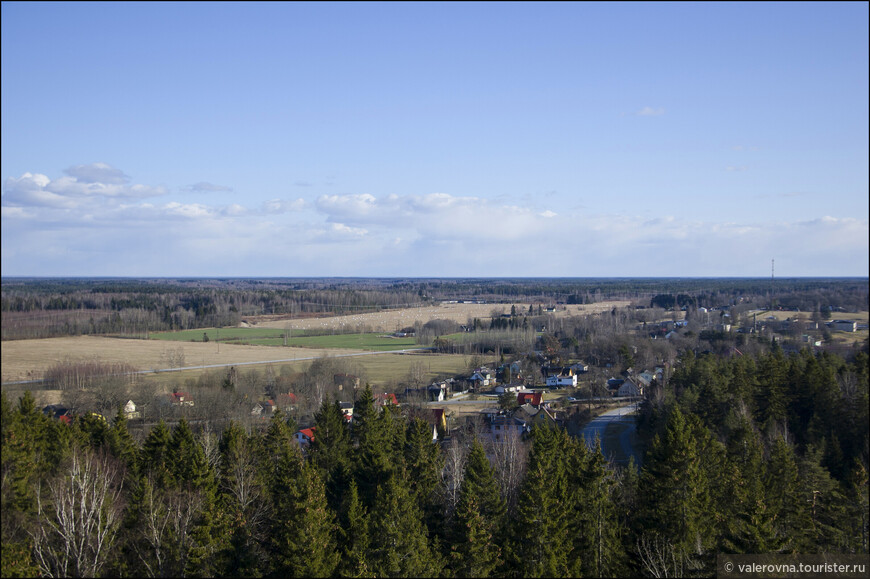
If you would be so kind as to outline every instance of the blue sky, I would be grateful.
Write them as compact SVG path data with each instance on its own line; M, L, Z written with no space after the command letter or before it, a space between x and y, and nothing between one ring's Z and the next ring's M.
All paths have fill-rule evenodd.
M330 3L68 3L2 2L2 275L79 276L768 276L773 258L778 276L868 276L868 245L868 3Z

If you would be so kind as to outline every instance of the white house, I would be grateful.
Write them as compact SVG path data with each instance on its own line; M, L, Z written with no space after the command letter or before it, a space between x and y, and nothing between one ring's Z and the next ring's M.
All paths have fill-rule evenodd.
M137 411L135 403L131 400L128 400L123 409L124 415L128 420L138 418L141 416L141 412Z
M572 387L577 387L577 376L573 374L569 376L561 375L555 375L547 377L546 384L549 387L563 387L567 386Z

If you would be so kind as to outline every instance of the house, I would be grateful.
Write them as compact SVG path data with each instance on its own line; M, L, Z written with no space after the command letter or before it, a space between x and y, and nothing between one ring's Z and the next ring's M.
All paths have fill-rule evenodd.
M610 390L617 390L623 384L625 380L621 378L610 378L607 382L607 388Z
M436 402L445 400L446 396L447 389L447 385L443 383L439 384L432 384L427 387L427 399L430 401L436 401Z
M314 432L316 429L316 427L310 427L312 428L303 429L299 431L294 434L294 440L302 447L306 447L312 443L314 439Z
M260 416L264 417L273 414L276 408L275 402L272 400L265 400L267 401L258 402L253 408L251 412L252 416Z
M634 397L643 395L643 387L638 385L630 378L625 380L618 390L616 396L621 397Z
M472 383L472 388L479 389L479 388L489 386L493 379L491 372L485 368L478 368L471 376L468 381Z
M43 413L50 418L57 420L66 424L71 424L73 420L72 412L67 408L59 404L52 404L44 407L43 409Z
M571 372L569 376L564 374L548 376L546 380L546 385L551 388L570 387L577 387L577 376Z
M528 392L519 392L517 396L517 401L518 405L529 404L534 407L538 408L542 404L543 398L543 394L540 392Z
M194 402L192 398L188 393L176 391L169 395L170 397L170 401L173 406L194 406Z
M349 424L352 420L353 416L354 406L353 402L339 402L339 406L345 419Z
M495 387L493 391L497 394L500 394L518 392L524 389L524 385L521 383L514 383L510 384L501 384Z
M277 407L283 410L286 409L291 409L296 405L297 401L297 396L291 392L281 393L276 397Z
M575 374L586 373L589 369L588 364L582 362L578 362L571 365L570 368Z
M857 322L853 320L834 320L828 323L829 328L834 331L854 332L857 331Z
M536 413L529 422L533 427L535 425L551 427L557 426L561 426L561 421L558 420L555 412L546 407L541 407Z
M512 436L520 437L529 430L527 424L523 419L515 417L498 416L492 419L490 426L493 440L496 442L503 442L507 437Z
M395 394L393 393L381 393L374 396L376 406L398 405L399 404Z
M126 419L130 420L142 417L141 416L141 412L137 411L135 403L131 400L128 401L123 408L123 412Z

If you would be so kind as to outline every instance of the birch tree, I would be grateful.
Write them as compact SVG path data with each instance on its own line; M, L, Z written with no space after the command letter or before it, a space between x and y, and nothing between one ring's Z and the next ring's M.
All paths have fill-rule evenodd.
M117 462L104 455L99 455L87 450L75 449L72 453L67 466L58 477L47 482L47 493L37 492L37 524L31 533L34 556L42 574L48 577L95 577L99 575L113 546L122 517L121 493L124 477Z

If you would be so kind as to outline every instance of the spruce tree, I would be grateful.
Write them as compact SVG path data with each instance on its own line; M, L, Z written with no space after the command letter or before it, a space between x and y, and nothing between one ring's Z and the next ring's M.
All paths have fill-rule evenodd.
M710 481L703 463L705 458L698 449L709 434L694 416L686 416L675 406L667 422L665 432L660 436L655 437L642 471L641 484L645 501L642 510L643 526L647 529L654 529L662 536L668 538L681 553L687 556L700 555L712 547L713 532L710 493Z
M169 444L172 435L162 419L156 426L151 429L142 446L140 454L140 463L142 472L150 477L153 485L158 488L164 489L174 484L174 480L169 463Z
M537 426L533 431L533 443L526 476L519 498L516 517L512 520L512 537L508 557L508 564L515 573L528 577L569 576L568 555L570 547L568 537L568 519L564 504L568 489L564 455L567 448L567 436L563 430Z
M444 508L439 493L443 460L439 446L432 441L432 427L424 420L418 418L408 423L404 455L404 464L409 475L411 499L419 505L423 515L423 519L430 536L443 536L443 518L441 514Z
M283 460L295 460L298 464L286 470L296 472L296 476L288 482L287 492L276 498L275 524L271 538L273 549L273 563L277 575L295 577L330 577L339 564L339 554L335 538L336 528L332 511L328 508L324 485L317 468L305 461L298 454L294 457L288 456Z
M349 478L351 450L351 444L348 426L340 407L339 402L332 402L324 401L320 409L315 415L316 436L308 448L308 455L311 462L320 470L326 485L326 492L330 507L334 511L338 511L342 498L342 494L347 485Z
M461 499L457 506L454 516L453 540L451 549L449 564L454 574L458 577L488 577L493 576L502 563L501 556L501 549L493 536L490 522L485 519L475 495L468 494Z
M370 559L373 573L379 577L430 577L437 576L443 567L440 555L430 548L425 527L422 522L421 512L418 505L412 501L407 481L401 474L387 478L387 482L377 489L375 504L370 513Z
M340 576L357 578L374 577L369 560L369 551L370 545L368 516L360 500L355 481L351 480L344 496L343 506L340 516L340 544L341 558L338 571Z

